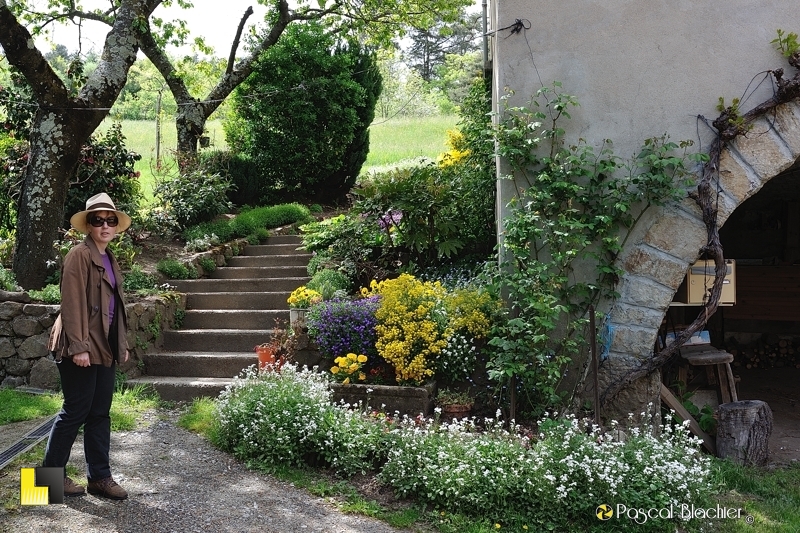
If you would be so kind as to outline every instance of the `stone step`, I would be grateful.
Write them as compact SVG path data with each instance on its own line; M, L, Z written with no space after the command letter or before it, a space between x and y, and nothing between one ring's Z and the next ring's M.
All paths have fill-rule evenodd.
M133 387L139 385L143 385L157 392L161 399L168 401L189 401L201 397L217 397L226 386L233 383L233 378L173 377L149 376L144 376L130 379L126 381L126 387Z
M268 237L263 243L264 245L287 244L294 244L300 246L303 240L301 235L277 235Z
M248 352L221 353L199 352L195 351L159 353L148 354L144 356L145 373L150 376L211 378L231 378L239 375L242 370L258 363L258 357L252 349Z
M297 243L281 244L250 245L245 247L240 255L247 256L281 255L298 254L307 254L306 250L297 250L302 244L298 241Z
M184 280L170 280L170 284L176 287L179 292L188 293L241 292L290 292L309 281L309 276L296 276L281 278L253 278L231 279L210 279Z
M233 352L245 352L252 351L255 345L263 343L269 340L273 331L268 329L256 330L203 329L181 330L167 330L163 332L164 343L163 347L164 351Z
M186 310L288 310L287 300L290 293L288 290L280 292L232 292L188 293L187 298Z
M219 268L238 267L254 267L277 266L301 266L306 267L311 257L311 254L303 253L296 254L254 255L243 256L243 255L232 257L227 261L227 265Z
M181 326L186 329L262 329L275 327L276 321L288 323L290 313L286 310L274 310L270 309L260 310L226 309L220 309L216 307L211 309L187 310Z
M301 285L305 285L311 277L305 276L293 276L295 277L277 278L230 279L190 279L170 280L169 284L175 287L177 291L186 293L219 292L291 292Z
M304 265L296 266L276 266L254 267L224 267L216 269L210 276L211 279L230 279L273 278L302 277L307 276L307 267Z

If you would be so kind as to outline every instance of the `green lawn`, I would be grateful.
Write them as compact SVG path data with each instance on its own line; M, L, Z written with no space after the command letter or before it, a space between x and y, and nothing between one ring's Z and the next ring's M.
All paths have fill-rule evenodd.
M370 152L361 173L386 170L399 164L409 163L421 158L436 159L438 155L447 150L447 130L456 128L458 117L453 115L413 118L396 118L385 121L381 118L374 122L370 131ZM135 168L142 173L140 180L145 198L151 200L156 164L156 121L135 121L127 120L122 122L122 131L126 138L126 144L129 149L142 155L142 160L137 163ZM162 163L173 166L174 162L172 155L176 147L177 135L174 119L167 119L162 122L160 152ZM206 124L212 148L223 149L227 147L221 121L213 120ZM113 123L107 118L97 130L104 131Z
M402 162L422 157L434 159L447 150L447 130L456 128L458 117L451 115L417 118L397 118L386 121L376 120L370 128L370 151L362 172L368 172L384 169Z
M141 173L140 182L142 186L142 192L147 200L151 200L154 181L154 174L158 167L156 163L158 153L162 163L168 168L175 165L173 156L177 143L177 134L174 119L167 119L162 122L160 149L156 151L156 121L140 121L126 120L122 121L122 130L126 140L126 145L128 149L140 154L142 158L134 167ZM221 121L215 120L206 124L212 147L219 149L226 149L226 143ZM110 119L106 119L98 128L98 132L104 131L114 122Z

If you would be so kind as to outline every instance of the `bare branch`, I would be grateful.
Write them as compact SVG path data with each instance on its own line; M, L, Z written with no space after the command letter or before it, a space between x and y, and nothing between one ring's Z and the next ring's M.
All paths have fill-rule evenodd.
M0 41L8 61L19 70L28 79L37 101L41 104L53 106L64 106L68 100L68 93L66 87L38 49L33 45L33 38L29 31L18 21L8 7L4 0L0 6Z
M232 44L228 62L226 70L226 74L229 75L233 68L235 60L235 55L238 48L242 32L247 19L253 14L253 9L250 5L245 12L238 26L234 40Z

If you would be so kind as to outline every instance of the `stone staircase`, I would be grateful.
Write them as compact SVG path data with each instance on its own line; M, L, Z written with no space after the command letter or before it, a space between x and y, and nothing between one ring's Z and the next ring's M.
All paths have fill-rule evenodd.
M164 400L183 401L202 396L216 396L243 369L258 362L253 346L267 341L277 320L288 326L289 315L287 299L291 291L308 281L306 266L311 255L296 249L302 244L299 236L277 236L268 238L265 244L245 246L242 255L230 258L227 266L217 268L209 279L173 281L179 291L187 294L186 314L181 329L165 331L163 348L159 352L144 355L144 376L128 380L129 385L143 384L152 387Z

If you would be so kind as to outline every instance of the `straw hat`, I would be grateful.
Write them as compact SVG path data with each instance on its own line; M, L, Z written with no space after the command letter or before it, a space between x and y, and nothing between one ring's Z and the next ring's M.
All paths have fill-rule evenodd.
M86 202L86 209L73 215L70 219L70 223L72 227L84 233L89 234L87 219L87 214L99 211L113 211L116 215L119 221L118 225L115 227L116 233L123 233L131 224L131 218L125 213L116 209L112 199L105 193L99 193L89 198Z

